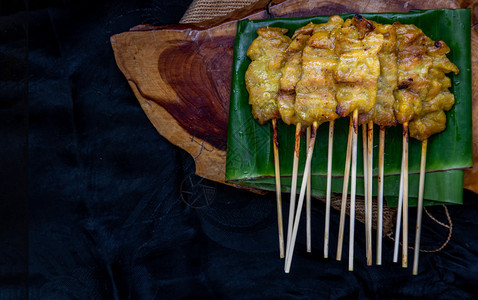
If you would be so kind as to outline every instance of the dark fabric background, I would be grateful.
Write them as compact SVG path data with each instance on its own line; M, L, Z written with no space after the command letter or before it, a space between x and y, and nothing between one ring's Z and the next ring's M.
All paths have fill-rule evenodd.
M1 24L0 63L0 128L1 134L0 159L0 299L104 299L338 299L353 298L397 299L412 298L435 299L472 299L478 296L475 285L478 281L478 204L476 195L465 191L464 206L449 206L454 232L449 244L442 252L421 255L419 276L411 276L411 267L404 269L391 262L393 241L384 238L384 266L365 267L364 225L356 224L356 263L354 272L348 272L346 260L322 259L324 204L318 201L313 204L313 254L306 254L303 224L300 231L290 274L283 274L283 260L279 259L274 194L260 196L204 180L194 175L194 164L190 156L160 136L148 120L115 63L109 37L142 23L158 25L177 23L191 1L164 1L146 0L134 2L122 0L101 1L57 0L0 4ZM424 216L423 249L437 248L445 239L448 231ZM335 256L338 213L333 210L331 221L331 257ZM429 209L440 221L447 221L442 207ZM288 197L284 195L284 216L288 215ZM414 228L415 210L411 209L410 229ZM349 250L345 244L344 259Z

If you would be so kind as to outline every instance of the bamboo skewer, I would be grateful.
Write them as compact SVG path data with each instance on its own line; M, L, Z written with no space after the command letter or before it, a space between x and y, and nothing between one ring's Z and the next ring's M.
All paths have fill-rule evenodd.
M362 124L362 147L363 161L363 165L364 197L364 202L365 224L365 238L366 252L367 264L369 259L369 250L370 244L368 243L369 239L368 224L368 171L368 157L367 128L367 124Z
M378 182L377 205L377 233L376 246L377 244L376 253L376 264L381 266L382 262L382 246L383 224L383 191L384 169L384 155L385 133L385 128L381 126L379 134L379 141L378 174Z
M364 186L364 198L367 199L368 191L368 186L367 182L368 176L367 174L368 170L368 155L367 157L368 152L367 147L368 147L367 140L367 125L363 123L362 128L362 146L363 158ZM365 202L365 213L367 213L367 202Z
M309 170L308 178L307 176L306 198L306 236L307 252L311 253L311 170ZM308 146L310 142L310 140L311 130L309 126L306 132L306 142ZM309 169L312 168L309 164ZM308 152L308 147L307 150Z
M308 176L310 172L310 168L313 151L315 144L316 135L318 126L318 122L314 122L313 125L310 142L308 146L307 157L303 177L302 182L296 214L294 220L294 225L290 244L288 250L287 249L288 254L285 260L285 273L289 273L296 239L299 225L301 212L303 207L305 192L307 184L306 184Z
M328 258L329 237L330 219L331 195L331 190L332 168L333 145L334 127L334 120L329 122L328 148L328 152L327 175L326 199L325 225L324 242L324 258Z
M284 258L284 238L283 231L282 208L281 189L280 176L279 155L278 146L277 119L272 119L273 135L274 158L275 172L276 190L277 208L278 224L279 244L280 254L280 258Z
M293 218L295 212L296 192L297 184L298 168L298 164L300 151L301 127L301 123L297 123L296 127L295 138L295 143L294 154L293 165L292 176L291 189L290 200L289 211L288 228L287 235L286 252L289 248L291 235L294 221ZM286 255L287 257L287 252Z
M369 261L369 255L371 252L369 241L368 222L368 203L369 205L368 198L368 157L367 128L367 124L362 124L362 145L363 167L364 198L365 218L365 251L367 259L367 266Z
M372 190L373 168L372 170L373 164L373 121L369 121L368 126L368 143L367 148L368 152L367 163L367 197L366 201L367 205L367 210L366 214L367 218L367 223L366 232L368 233L366 242L368 247L367 248L367 265L372 265Z
M408 263L408 122L403 123L403 154L404 158L403 189L403 210L402 214L403 218L402 245L402 267L407 267Z
M413 271L413 275L417 275L418 273L419 254L420 246L420 241L421 229L423 206L423 198L425 175L426 160L427 150L427 138L426 140L422 141L421 158L420 170L419 187L418 201L417 210L417 220L415 242L414 256Z
M367 184L368 176L368 153L367 146L368 148L367 139L367 125L363 123L362 128L362 145L363 163L363 167L364 195L364 199L365 227L365 240L368 241L368 230L367 232L368 224L367 226L368 218L367 216L368 212L368 201L367 203L368 195L368 182ZM368 245L366 241L366 253L368 253Z
M400 234L402 217L403 197L403 185L404 175L403 177L404 171L404 157L402 154L401 171L400 177L399 192L397 208L397 222L395 236L394 249L393 262L397 263L398 261L399 243L400 237L399 239Z
M353 120L354 119L350 118L346 155L345 167L344 171L343 186L342 196L341 209L338 238L337 251L336 259L339 261L341 260L343 243L344 228L345 222L346 206L348 190L348 186L350 171L350 165L352 146L353 124Z
M352 143L351 180L351 189L350 212L350 220L349 243L349 268L348 266L349 271L353 271L354 251L354 236L355 214L356 178L357 160L357 141L358 119L358 111L356 108L353 113L353 130Z

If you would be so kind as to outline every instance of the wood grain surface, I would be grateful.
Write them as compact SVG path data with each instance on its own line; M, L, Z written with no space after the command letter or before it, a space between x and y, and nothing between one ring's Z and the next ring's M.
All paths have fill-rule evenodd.
M196 174L211 180L224 183L226 156L227 130L232 64L233 46L237 20L246 18L253 19L311 16L350 13L381 12L405 12L411 9L461 8L468 7L473 10L472 35L473 127L473 138L474 168L465 171L464 187L478 193L478 33L476 1L464 1L440 0L436 1L370 0L357 1L345 0L289 0L275 1L261 0L254 4L235 11L229 15L200 23L160 26L140 25L133 27L130 31L112 36L111 41L117 64L125 76L141 106L152 123L161 135L190 154L196 162Z

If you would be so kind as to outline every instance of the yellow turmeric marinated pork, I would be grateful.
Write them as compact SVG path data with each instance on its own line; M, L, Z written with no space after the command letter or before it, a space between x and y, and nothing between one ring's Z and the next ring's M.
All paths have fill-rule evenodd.
M422 109L419 115L409 123L409 128L410 136L414 138L422 141L434 134L445 130L446 126L446 116L444 112L450 110L454 103L454 95L448 89L451 85L451 80L445 74L451 72L458 74L459 70L445 55L451 51L444 41L437 41L435 42L426 36L425 43L427 54L432 58L432 64L428 74L429 88L426 98L422 101Z
M335 72L335 77L337 81L337 113L342 116L347 116L357 109L359 113L366 113L370 111L375 104L380 66L378 54L382 47L383 41L383 35L374 32L374 25L360 15L356 15L351 19L346 20L342 28L338 29L335 33L335 52L340 57Z
M414 25L410 24L402 24L397 22L392 25L396 28L397 36L398 64L398 86L394 93L396 100L394 106L395 116L398 122L403 123L410 121L421 113L422 107L422 102L427 96L430 82L428 74L433 60L427 53L426 45L426 36L421 30Z
M277 102L277 97L281 75L281 69L283 65L285 57L285 52L291 41L289 37L285 35L287 29L272 27L262 27L257 30L258 37L251 44L247 52L248 57L250 57L252 61L245 74L246 87L249 93L249 102L252 106L252 114L262 125L270 119L280 118Z
M343 19L338 16L331 16L328 22L314 26L314 31L303 51L302 56L302 73L299 81L296 87L296 93L295 110L299 117L307 123L317 122L318 124L336 119L338 116L336 113L336 84L334 78L334 71L338 62L338 57L335 53L334 48L334 30L341 27L343 23Z
M282 76L280 80L280 87L278 97L278 108L283 121L288 125L300 123L305 127L309 125L297 115L294 106L296 98L296 92L295 90L298 82L302 74L302 52L313 32L315 24L310 23L309 24L296 30L293 35L291 44L288 47L286 51L286 56L284 65L281 71Z
M422 114L439 110L449 111L454 104L454 95L449 92L448 88L451 87L451 79L444 74L452 72L458 74L459 70L445 55L451 51L444 41L433 41L427 37L427 53L432 59L432 65L429 74L430 87L427 96L422 104Z
M446 126L446 116L443 110L431 112L413 120L409 124L409 130L410 136L418 140L422 141L434 134L445 130Z
M397 51L396 47L397 37L395 27L390 25L379 24L375 22L372 22L375 28L375 32L383 35L383 42L381 50L378 52L378 56L380 65L380 74L378 81L376 100L375 106L367 113L359 114L359 123L364 124L372 121L380 127L388 127L396 125L396 122L393 107L395 100L393 93L397 86L397 77L398 73L397 66Z
M451 72L458 74L458 68L445 56L451 49L442 41L433 41L414 25L396 22L392 25L380 24L357 15L345 21L340 16L332 16L326 24L309 24L297 30L291 39L285 35L287 29L271 27L262 27L257 30L258 36L252 43L247 52L252 61L247 70L245 78L253 115L263 124L270 119L281 117L286 124L300 124L306 127L314 122L321 123L351 114L356 108L359 112L359 120L361 124L371 121L382 127L394 126L397 122L403 123L409 122L409 135L421 141L445 129L446 119L444 111L448 111L454 104L454 95L448 90L451 86L451 80L445 74Z

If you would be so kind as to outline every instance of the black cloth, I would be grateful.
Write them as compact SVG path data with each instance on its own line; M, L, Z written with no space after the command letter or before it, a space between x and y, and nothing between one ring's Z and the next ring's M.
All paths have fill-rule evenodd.
M300 228L290 274L285 274L278 250L275 197L273 193L261 196L199 178L194 173L194 163L191 157L158 134L141 109L123 75L116 66L109 38L138 24L160 25L177 23L191 1L164 1L146 0L135 2L123 0L99 1L64 0L1 5L1 87L0 130L2 134L0 188L0 299L190 299L336 299L355 298L396 299L413 298L436 299L474 299L478 294L475 286L478 281L478 200L475 194L465 192L464 205L448 207L454 224L451 242L439 253L421 253L419 276L411 276L413 251L409 252L409 269L392 263L393 241L384 237L383 266L365 266L364 225L356 222L355 272L347 271L347 239L341 263L335 260L339 214L333 210L331 217L330 259L323 259L324 203L316 201L312 204L313 252L306 254L304 223ZM448 231L424 215L422 249L437 248L446 238ZM436 218L446 223L446 217L441 206L428 209ZM414 240L415 209L410 209L410 245ZM288 216L288 197L284 194L284 218Z

